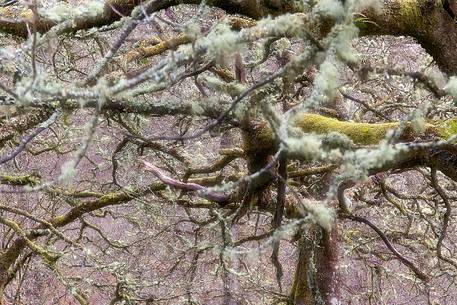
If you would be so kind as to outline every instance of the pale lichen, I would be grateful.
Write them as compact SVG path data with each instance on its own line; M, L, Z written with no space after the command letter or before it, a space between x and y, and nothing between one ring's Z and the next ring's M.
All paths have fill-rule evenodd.
M312 134L306 134L301 137L297 138L289 137L283 140L287 149L288 154L295 156L300 156L301 158L312 159L321 154L321 150L322 142L320 138Z
M308 200L304 199L302 203L307 212L311 215L312 219L320 226L327 231L331 231L334 221L334 213L329 207L318 201L312 200Z
M61 168L61 173L58 179L64 182L70 182L75 176L77 172L76 167L76 161L72 159L64 163Z
M383 5L383 1L379 0L349 0L348 3L349 11L353 13L359 13L364 11L370 9L374 10L376 13L380 13L382 10Z
M444 88L445 92L450 95L453 96L454 100L457 100L457 77L455 76L451 76L453 77L450 77L447 83Z
M418 109L412 113L412 116L410 120L413 131L417 134L424 133L422 132L426 131L426 120L425 120L423 112Z
M334 98L335 94L336 94L337 82L338 71L335 65L329 61L324 61L320 66L319 73L316 78L314 82L315 89L317 94L321 93L330 99Z
M269 18L265 18L258 21L257 26L258 28L266 30L270 32L274 36L287 36L292 35L296 36L301 34L305 28L304 21L305 14L284 14L273 19Z
M336 37L333 42L337 55L345 62L353 63L357 61L357 57L353 48L352 47L352 40L358 36L359 30L353 23L345 24L338 33Z
M215 57L217 62L223 64L229 59L231 55L238 51L242 49L243 45L240 41L239 37L237 32L231 30L230 26L224 23L220 23L213 28L206 38L208 53Z
M319 1L315 8L317 13L320 15L331 17L337 19L344 18L346 14L346 12L342 3L342 1L332 0L322 0L320 1Z
M397 155L405 147L399 146L395 146L389 145L386 141L382 141L375 149L360 149L353 151L348 151L343 154L343 165L340 177L345 180L360 181L364 181L368 176L370 169L381 167L388 162L394 159Z
M49 8L39 10L40 15L44 16L56 22L61 22L66 20L70 20L76 18L89 18L97 16L104 11L105 5L104 1L93 0L95 1L89 1L75 7L66 3L61 2Z

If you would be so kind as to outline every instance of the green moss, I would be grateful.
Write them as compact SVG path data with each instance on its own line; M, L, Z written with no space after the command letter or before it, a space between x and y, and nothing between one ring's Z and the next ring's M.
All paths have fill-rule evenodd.
M342 121L316 114L306 114L295 117L292 124L307 133L327 134L333 132L338 132L345 135L357 144L364 145L372 145L377 144L386 137L386 132L399 128L400 122L372 123L360 123L348 121ZM275 148L278 143L273 132L266 122L256 121L251 121L249 127L244 131L243 136L244 144L243 149L247 155L257 156L270 154ZM457 135L457 117L449 120L426 123L421 131L415 131L411 123L407 123L400 138L401 141L412 141L419 136L424 136L427 138L437 138L448 139L450 136Z
M243 139L244 143L243 148L244 152L248 155L253 154L267 154L271 152L275 148L276 144L275 136L273 131L266 122L253 120L248 128L243 133Z
M399 10L402 20L402 22L406 22L407 23L409 27L415 28L417 30L423 27L423 18L421 17L421 13L419 4L417 0L403 0L398 2L399 6Z
M364 29L368 28L368 26L370 22L372 23L369 18L363 16L361 17L354 18L354 25L360 29Z
M12 176L4 174L0 174L0 181L2 184L6 184L18 186L32 185L30 186L36 185L40 183L40 178L34 175L28 175Z
M125 193L121 192L117 192L115 193L109 193L103 196L99 199L99 203L103 205L114 204L126 199L127 198L131 197Z
M61 215L54 217L51 222L54 227L58 227L66 220L66 216L64 215Z
M333 132L338 132L347 136L355 142L355 143L365 145L376 144L383 139L388 131L398 127L400 123L382 123L378 124L360 123L341 121L315 114L306 114L296 118L295 125L305 132L314 132L319 134L323 134Z
M341 121L316 114L305 114L295 119L295 125L305 132L313 132L319 134L324 134L332 132L339 132L349 137L354 143L364 145L371 145L376 144L385 138L387 132L400 126L400 122L374 123L359 123L347 121ZM423 132L415 132L411 124L407 123L405 128L401 137L401 141L413 141L418 136L424 135L428 137L437 137L447 139L452 135L457 134L457 118L443 122L425 123Z
M412 33L419 36L423 35L427 35L429 32L434 30L434 24L441 22L439 16L431 14L436 8L442 9L443 4L441 0L426 1L412 0L402 0L398 1L399 9L400 16L399 21L406 29ZM417 36L414 37L418 38Z
M442 122L436 122L437 128L437 132L440 138L447 139L452 136L457 134L457 116L453 118Z

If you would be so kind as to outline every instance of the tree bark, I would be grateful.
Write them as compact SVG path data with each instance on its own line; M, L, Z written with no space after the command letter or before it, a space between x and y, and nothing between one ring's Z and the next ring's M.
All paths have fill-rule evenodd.
M457 74L457 58L455 55L455 47L457 44L457 24L451 9L446 9L446 4L456 6L456 0L444 1L418 0L398 0L394 1L386 1L381 15L373 11L363 12L371 22L358 23L361 31L361 35L393 35L397 36L401 35L413 37L434 59L442 71L449 74Z
M313 246L311 242L307 241L305 236L301 236L298 242L299 251L299 255L295 273L294 280L291 293L291 297L294 305L316 305L313 292L313 288L315 285L313 278L308 275L313 275L312 268L312 262L309 258L312 256L313 250Z
M291 297L294 305L339 305L339 291L337 270L338 256L337 229L335 228L330 232L326 231L317 225L299 239L299 256L291 292Z

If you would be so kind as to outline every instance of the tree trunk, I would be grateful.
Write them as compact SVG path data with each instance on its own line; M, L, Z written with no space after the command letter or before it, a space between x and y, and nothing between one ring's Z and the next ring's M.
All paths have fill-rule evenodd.
M338 278L336 268L338 257L337 228L333 228L332 232L327 232L317 225L307 234L302 236L299 240L299 256L295 274L291 293L291 297L294 305L340 305L339 299Z
M5 304L4 301L4 293L5 285L2 278L1 280L0 278L0 305L4 305Z
M362 35L399 35L410 36L416 39L421 45L434 59L442 71L451 74L457 74L457 58L455 55L455 47L457 44L457 26L455 16L457 5L457 0L434 1L428 0L398 0L394 1L384 1L384 7L382 13L371 11L363 12L371 22L365 22L358 24Z

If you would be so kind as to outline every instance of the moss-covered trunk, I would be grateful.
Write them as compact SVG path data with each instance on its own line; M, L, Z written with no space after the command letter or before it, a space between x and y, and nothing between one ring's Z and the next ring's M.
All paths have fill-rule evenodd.
M303 235L299 240L298 244L299 248L299 255L297 264L295 272L294 280L291 292L291 298L294 305L316 305L312 287L313 287L314 283L311 277L307 276L311 273L313 267L310 258L313 252L311 241L310 243Z

